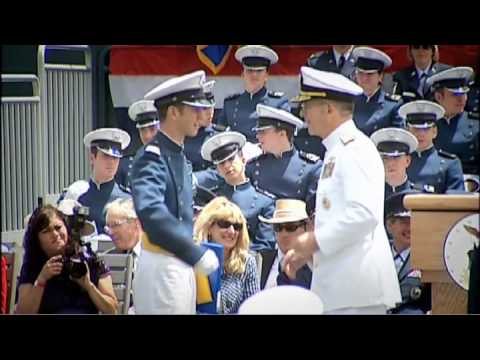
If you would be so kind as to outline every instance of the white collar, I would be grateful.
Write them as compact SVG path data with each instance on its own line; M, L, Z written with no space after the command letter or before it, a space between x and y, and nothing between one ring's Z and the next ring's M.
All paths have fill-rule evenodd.
M348 60L353 49L353 45L346 53L342 54L336 51L335 48L332 48L336 63L338 66L340 56L342 56L343 55L345 59L345 63Z
M411 247L409 247L405 249L399 253L397 251L392 241L392 249L394 258L398 255L403 260L401 261L405 261L410 253Z
M430 62L430 64L424 69L426 70L423 70L419 68L416 65L415 68L418 76L420 79L420 77L424 72L427 76L432 65L432 62Z
M141 253L141 240L139 240L136 245L135 245L133 249L133 254L134 252L136 256L139 257Z
M332 149L337 143L339 143L342 136L351 135L357 132L358 130L354 123L352 119L346 121L341 124L331 133L322 141L328 151Z

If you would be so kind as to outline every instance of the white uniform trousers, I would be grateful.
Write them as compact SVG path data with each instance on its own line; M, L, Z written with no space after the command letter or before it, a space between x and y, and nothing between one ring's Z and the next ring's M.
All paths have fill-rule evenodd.
M154 253L143 249L138 260L133 283L133 296L136 314L196 314L196 283L193 268L179 259L175 257L159 253Z

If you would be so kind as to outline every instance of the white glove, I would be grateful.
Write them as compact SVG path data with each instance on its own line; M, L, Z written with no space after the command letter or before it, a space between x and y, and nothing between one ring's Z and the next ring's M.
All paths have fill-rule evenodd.
M208 249L196 264L195 263L194 270L197 272L199 272L207 276L217 269L219 267L219 263L218 259L216 255L212 250Z

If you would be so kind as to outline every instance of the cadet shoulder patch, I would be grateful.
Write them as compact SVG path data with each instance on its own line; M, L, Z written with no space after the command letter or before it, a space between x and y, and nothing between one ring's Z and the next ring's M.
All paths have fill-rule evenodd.
M344 146L345 146L351 143L355 140L355 136L352 134L348 134L350 135L342 135L340 138L340 139Z
M385 96L386 99L394 102L398 102L403 98L400 95L396 94L392 94L386 93Z
M450 159L452 159L452 160L457 158L457 156L455 154L447 152L441 149L438 149L438 154L443 157Z
M156 155L159 156L161 155L161 152L159 147L154 145L147 145L145 148L145 152L151 153Z
M224 125L218 124L212 124L211 127L214 131L219 132L227 131L228 127Z
M300 149L299 154L300 158L307 161L307 162L314 163L318 162L320 159L320 157L312 153L308 153L301 150Z
M237 93L230 95L226 97L225 97L224 101L227 101L232 100L237 98L242 94L240 93Z
M312 60L317 58L321 56L326 52L324 51L320 51L315 53L314 53L309 56L308 60Z
M276 91L268 91L268 94L270 97L279 98L283 97L285 94L284 92Z

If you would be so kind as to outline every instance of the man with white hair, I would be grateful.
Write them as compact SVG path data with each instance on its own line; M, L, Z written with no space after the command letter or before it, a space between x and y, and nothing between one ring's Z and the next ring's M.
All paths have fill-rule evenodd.
M304 114L310 134L321 137L327 150L316 193L315 224L314 229L296 236L292 241L292 247L285 256L283 263L286 274L291 278L295 278L296 272L312 259L311 267L313 272L311 290L322 298L326 314L386 314L387 309L395 306L401 299L398 281L383 222L384 190L385 175L382 162L374 143L358 129L352 119L354 98L363 92L362 88L341 75L317 70L307 67L301 67L301 93L295 100L303 103Z

